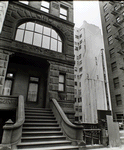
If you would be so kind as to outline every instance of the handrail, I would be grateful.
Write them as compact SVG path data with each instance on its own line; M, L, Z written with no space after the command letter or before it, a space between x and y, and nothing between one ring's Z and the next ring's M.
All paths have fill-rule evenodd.
M17 120L15 124L11 124L7 123L9 124L6 123L3 127L4 132L3 133L2 144L9 144L13 145L14 144L16 145L19 141L21 139L22 131L22 126L25 120L25 116L24 105L24 97L21 95L19 95L18 99L17 114Z
M82 125L80 126L72 124L67 117L58 103L55 99L51 99L50 108L51 106L53 113L54 111L54 115L56 116L58 122L61 127L63 132L68 139L69 139L77 145L83 145L81 146L85 145L85 143L83 139L83 129L84 129Z
M25 119L24 106L24 99L22 95L19 96L18 105L18 115L16 123L14 125L4 126L3 125L3 129L9 129L7 130L12 129L16 129L23 125Z

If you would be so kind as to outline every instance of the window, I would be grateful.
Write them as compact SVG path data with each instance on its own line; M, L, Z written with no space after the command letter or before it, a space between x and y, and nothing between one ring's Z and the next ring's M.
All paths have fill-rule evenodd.
M122 103L121 94L115 96L116 98L116 102L117 106L122 105Z
M75 86L77 86L77 82L75 82Z
M111 66L112 72L116 70L117 70L117 66L116 62L112 62L114 63L111 63Z
M75 67L75 71L77 72L77 67Z
M115 88L119 88L119 78L117 77L113 79L114 87Z
M97 61L97 57L95 57L96 66L97 65L98 65Z
M109 19L109 14L107 14L106 13L105 18L106 23L110 18Z
M79 75L77 75L78 80L79 79Z
M116 114L117 118L117 122L123 122L123 118L124 120L123 116L124 118L123 114Z
M49 9L50 3L47 1L41 1L41 6L40 10L41 10L45 12L49 13Z
M81 48L81 44L79 47L79 51Z
M75 35L75 38L79 39L79 36L77 35Z
M12 87L14 78L14 74L12 73L7 73L4 85L3 94L4 95L11 95L12 91Z
M20 2L27 5L29 4L29 1L18 1Z
M106 3L103 7L104 12L106 12L108 8Z
M78 45L78 42L75 42L75 45Z
M79 87L81 87L81 82L79 82Z
M81 90L78 90L78 94L81 95Z
M58 90L62 92L66 91L65 90L65 75L63 74L59 74L59 85Z
M63 20L67 20L67 8L62 6L60 6L60 18L65 19Z
M81 59L81 53L79 56L79 59Z
M81 45L82 41L82 39L80 42Z
M79 67L79 72L83 71L82 70L82 66L80 69Z
M39 78L35 77L30 77L29 83L28 94L27 100L31 102L36 102L37 101L38 89Z
M116 19L117 22L119 23L121 21L119 15Z
M110 55L110 58L114 58L115 56L114 48L113 48L109 51Z
M109 37L108 38L108 43L110 46L113 42L113 37L111 36Z
M78 47L75 47L75 50L78 51Z
M82 35L82 33L80 36L81 39Z
M106 27L107 33L111 32L111 25L110 24Z
M117 7L117 4L114 8L114 9L116 12L119 8L119 4Z
M28 22L23 24L22 24L17 28L16 37L15 35L15 40L29 44L40 47L48 49L59 52L62 52L62 41L60 37L57 32L53 29L51 28L53 27L47 27L43 25L38 24L33 22Z
M82 64L82 60L80 60L80 66Z

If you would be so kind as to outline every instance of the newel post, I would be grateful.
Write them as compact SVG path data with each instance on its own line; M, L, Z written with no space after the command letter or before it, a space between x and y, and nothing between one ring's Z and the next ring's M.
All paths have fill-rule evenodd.
M2 142L3 145L9 145L11 143L12 133L12 129L7 130L9 129L4 129L3 133ZM7 121L6 122L4 127L7 127L14 124L12 120L10 119Z

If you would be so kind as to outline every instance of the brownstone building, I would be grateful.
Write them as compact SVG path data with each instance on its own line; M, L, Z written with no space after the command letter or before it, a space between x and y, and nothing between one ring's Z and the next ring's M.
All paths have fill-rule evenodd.
M73 69L74 63L73 40L73 9L72 2L46 2L46 4L40 2L28 2L24 1L24 3L18 2L14 2L9 3L5 19L0 37L1 38L1 42L0 46L1 50L1 82L0 91L2 95L23 95L25 100L26 106L31 106L32 104L38 107L49 107L49 98L53 98L57 99L65 110L72 110L73 106L74 96L74 73Z
M24 121L24 107L21 100L24 98L25 111L25 115L26 122L24 126L22 135L24 135L23 140L26 138L31 139L27 134L30 134L27 130L31 129L31 134L39 134L43 134L42 129L45 134L50 134L50 135L46 137L51 139L57 138L61 138L58 136L51 138L51 133L59 135L61 134L60 128L58 128L58 125L52 126L55 124L51 117L47 115L50 105L50 100L54 98L71 121L73 122L74 116L74 111L73 107L74 99L74 60L73 37L73 29L74 25L73 20L73 1L12 1L8 3L8 7L5 14L4 6L0 7L4 13L2 21L3 21L2 28L0 36L0 95L0 108L1 116L0 114L1 127L1 140L2 144L10 143L10 147L13 149L13 145L17 145L20 138L21 132L21 125ZM56 143L56 140L52 143L62 145L63 144L69 146L70 142L65 140L64 143L61 139L61 141ZM44 143L39 143L33 142L30 146L39 145L43 147ZM25 144L28 148L29 143L24 143L18 147L22 149ZM15 123L13 127L3 126L5 123L9 125ZM41 135L35 138L45 139ZM78 136L72 132L74 137L81 138ZM47 121L42 120L46 115ZM70 147L70 149L77 149L77 147ZM42 116L39 113L40 110L43 113ZM49 140L45 143L49 146ZM12 130L13 130L9 135L8 132ZM50 133L46 130L52 130ZM27 129L27 125L31 124ZM43 108L46 108L44 113ZM7 122L5 122L9 119L12 119ZM63 113L61 111L58 115ZM65 123L60 122L61 125ZM33 131L37 129L36 133ZM19 102L17 100L19 96ZM50 112L49 115L53 115ZM68 129L67 132L71 132ZM40 122L37 123L38 119ZM39 124L44 126L39 126ZM4 131L2 131L3 127Z
M117 121L122 122L124 117L124 1L100 1L99 4L100 4L101 18L102 23L103 33L105 48L106 57L108 70L109 83L110 87L111 99L113 112L113 116Z

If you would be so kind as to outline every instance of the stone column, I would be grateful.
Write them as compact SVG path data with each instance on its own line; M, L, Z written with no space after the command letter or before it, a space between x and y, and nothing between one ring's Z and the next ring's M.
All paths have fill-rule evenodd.
M8 66L9 56L10 55L13 53L5 51L4 50L0 50L0 95L2 95L3 91L4 84L7 70Z

